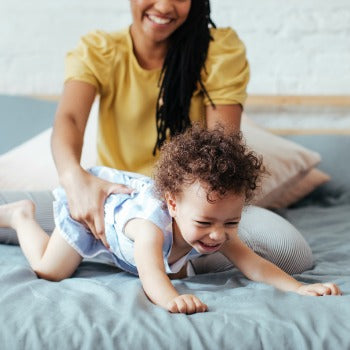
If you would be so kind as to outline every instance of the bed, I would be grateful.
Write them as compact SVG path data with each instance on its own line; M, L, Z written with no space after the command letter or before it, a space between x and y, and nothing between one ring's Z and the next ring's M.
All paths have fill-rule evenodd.
M174 281L176 288L183 293L194 293L209 305L209 313L189 315L171 314L152 304L146 297L137 278L99 261L83 261L72 278L56 283L38 279L29 267L18 246L14 244L7 244L0 234L0 345L2 350L25 349L195 349L350 349L350 151L350 135L288 135L288 139L318 152L323 158L318 168L330 175L332 179L286 208L275 209L278 213L286 218L299 229L312 248L315 263L313 268L295 276L298 280L310 283L332 281L340 286L344 294L340 297L306 297L291 293L283 293L269 286L249 281L234 268L227 271L197 275L186 279ZM34 130L18 140L18 144L39 131ZM0 142L5 148L7 132L3 132ZM55 106L49 103L48 107L50 112ZM2 117L1 126L6 122Z

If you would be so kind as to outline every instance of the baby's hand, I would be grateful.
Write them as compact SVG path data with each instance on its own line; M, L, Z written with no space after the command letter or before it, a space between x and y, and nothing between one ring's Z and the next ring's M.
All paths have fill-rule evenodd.
M180 295L175 298L168 303L167 308L171 313L181 313L192 314L198 312L206 312L208 309L207 305L201 302L196 296L188 294L183 294L185 295Z
M302 295L318 296L333 295L342 295L341 291L337 285L333 283L317 283L315 284L303 285L299 287L296 291L298 293Z

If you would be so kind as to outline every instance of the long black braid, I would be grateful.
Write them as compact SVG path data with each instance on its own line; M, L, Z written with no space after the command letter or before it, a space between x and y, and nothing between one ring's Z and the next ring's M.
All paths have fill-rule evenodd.
M156 107L156 116L157 138L153 153L160 148L168 136L173 136L184 131L191 124L189 116L190 105L192 96L198 85L214 106L202 82L200 74L205 65L210 40L211 40L209 25L216 27L210 18L210 7L209 0L192 0L191 7L188 17L184 24L174 32L170 38L170 45L166 56L163 65L160 78L160 89Z

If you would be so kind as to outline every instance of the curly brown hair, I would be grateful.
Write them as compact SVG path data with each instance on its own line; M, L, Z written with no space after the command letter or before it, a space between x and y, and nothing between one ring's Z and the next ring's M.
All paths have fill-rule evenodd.
M253 198L254 192L260 184L261 176L265 170L262 164L262 157L257 155L246 146L241 132L230 134L226 133L223 127L219 125L213 130L208 130L196 123L183 133L176 136L162 146L159 159L156 164L154 173L155 187L155 195L164 200L166 191L177 196L186 186L198 181L207 189L207 201L213 202L211 194L222 197L229 193L244 194L247 203Z

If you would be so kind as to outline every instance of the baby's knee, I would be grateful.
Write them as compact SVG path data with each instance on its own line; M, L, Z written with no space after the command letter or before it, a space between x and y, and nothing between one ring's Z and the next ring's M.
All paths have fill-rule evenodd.
M59 282L71 276L69 276L56 269L48 269L39 265L40 266L33 267L33 270L37 276L39 278L54 282Z

